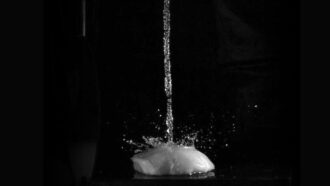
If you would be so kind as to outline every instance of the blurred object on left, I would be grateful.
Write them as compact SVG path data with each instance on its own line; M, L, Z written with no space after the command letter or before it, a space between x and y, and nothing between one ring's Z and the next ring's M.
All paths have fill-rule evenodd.
M46 55L45 72L45 112L46 116L45 127L45 185L79 185L83 178L91 179L94 164L97 144L100 134L101 113L99 81L98 78L98 65L96 60L97 30L97 14L96 10L98 5L98 0L79 0L69 1L59 0L46 3L45 20L45 50Z

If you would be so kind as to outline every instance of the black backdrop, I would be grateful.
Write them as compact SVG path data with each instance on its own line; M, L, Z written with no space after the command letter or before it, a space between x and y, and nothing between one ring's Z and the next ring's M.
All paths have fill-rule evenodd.
M218 50L223 44L216 26L216 7L209 1L197 1L171 0L172 21L171 52L173 80L173 93L175 125L187 120L188 116L193 115L196 128L205 128L211 112L218 118L216 125L218 131L228 131L232 122L220 118L225 114L234 114L239 118L238 135L227 134L230 145L230 149L224 148L221 139L214 149L218 156L212 160L219 166L257 162L273 165L284 165L290 169L297 168L299 131L299 73L299 18L299 4L295 1L248 1L238 0L228 3L233 12L249 25L264 34L265 40L271 51L271 57L241 62L219 57ZM58 153L62 151L61 145L74 134L67 132L73 130L68 119L70 97L68 96L66 74L84 59L93 62L88 63L97 79L97 93L91 93L97 103L99 126L92 136L99 139L98 153L95 170L96 175L102 174L111 177L130 177L133 172L129 158L133 154L121 151L122 134L129 131L122 122L136 118L128 127L134 133L133 138L138 138L142 134L152 134L145 123L157 118L155 111L160 108L164 115L165 101L163 86L162 7L163 2L153 0L131 1L88 1L89 12L87 31L87 41L79 40L80 22L78 1L57 1L49 2L46 14L46 110L46 156L52 152ZM249 108L257 104L260 107L256 111ZM211 152L204 152L208 155L215 154ZM244 68L248 64L249 68Z

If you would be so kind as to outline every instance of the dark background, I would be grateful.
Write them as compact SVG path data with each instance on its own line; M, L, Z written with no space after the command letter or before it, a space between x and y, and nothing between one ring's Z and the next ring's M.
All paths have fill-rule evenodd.
M272 171L273 176L285 172L289 177L298 170L299 94L299 3L295 1L247 1L239 0L227 2L229 8L246 23L262 34L268 53L263 58L238 60L230 55L225 44L225 35L219 35L219 29L216 25L216 7L209 1L194 1L172 0L172 33L171 42L175 125L179 125L193 115L193 122L197 124L196 128L206 128L210 118L210 113L214 113L216 120L216 130L223 132L214 148L218 158L212 159L220 169L227 171L234 166L242 166L255 170L257 175L262 175L257 171L269 167ZM146 126L148 122L157 119L155 111L160 108L164 114L165 96L163 90L162 8L163 1L89 1L90 5L88 23L88 39L83 40L79 37L80 27L78 2L55 1L47 3L46 30L47 49L46 54L46 123L45 128L46 136L46 155L54 153L65 154L62 145L73 138L98 138L98 154L94 173L95 177L130 178L133 172L129 158L132 154L120 150L122 134L128 132L123 122L129 120L128 128L136 134L135 139L144 134L151 133ZM70 104L73 98L69 96L70 85L66 74L71 74L82 65L87 64L84 69L89 69L81 77L96 78L87 87L94 87L81 92L93 101L84 106L98 108L90 118L99 126L90 135L87 129L77 129L71 127ZM233 114L238 117L238 129L236 135L230 134L232 121L228 119ZM224 138L230 144L229 148L222 147ZM254 110L246 106L256 104L259 109ZM80 113L86 111L79 111L75 118L80 118ZM215 153L205 151L210 156Z

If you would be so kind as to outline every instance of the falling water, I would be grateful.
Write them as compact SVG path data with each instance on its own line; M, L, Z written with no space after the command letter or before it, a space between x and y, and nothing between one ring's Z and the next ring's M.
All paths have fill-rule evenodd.
M167 99L167 113L166 117L167 133L167 138L169 142L173 142L173 124L172 103L172 85L171 72L170 51L170 32L171 28L170 27L170 0L164 0L163 18L164 28L164 34L163 38L164 46L164 62L165 76L164 83L165 91Z
M129 148L125 148L123 146L121 148L131 152L133 148L135 153L140 152L146 149L152 148L156 148L163 145L174 145L184 146L195 147L195 142L197 142L197 148L204 150L210 150L215 143L216 142L213 136L212 130L208 131L195 131L194 127L194 123L187 122L182 129L180 125L177 126L177 131L179 136L174 143L173 130L173 119L174 121L172 110L172 81L171 72L170 49L170 34L171 30L170 23L170 0L164 0L163 13L163 25L164 33L163 37L164 67L165 74L164 81L164 87L167 100L166 109L166 118L165 122L167 128L165 137L142 136L143 141L138 142L129 138L130 134L124 134L122 139L125 143L129 145ZM162 130L163 129L160 123L153 121L148 124L158 130ZM214 123L210 122L210 128L212 129ZM161 118L162 118L162 115L157 115ZM157 113L161 110L157 109ZM136 131L132 131L132 133L136 133Z

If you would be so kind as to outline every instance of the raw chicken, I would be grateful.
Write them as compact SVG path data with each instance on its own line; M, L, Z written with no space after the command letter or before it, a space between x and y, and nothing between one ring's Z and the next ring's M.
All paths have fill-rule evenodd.
M184 175L198 173L205 173L210 171L214 169L214 164L210 161L208 157L193 147L181 146L173 144L166 144L150 149L149 149L144 152L134 155L131 159L133 162L134 169L138 172L148 175Z

